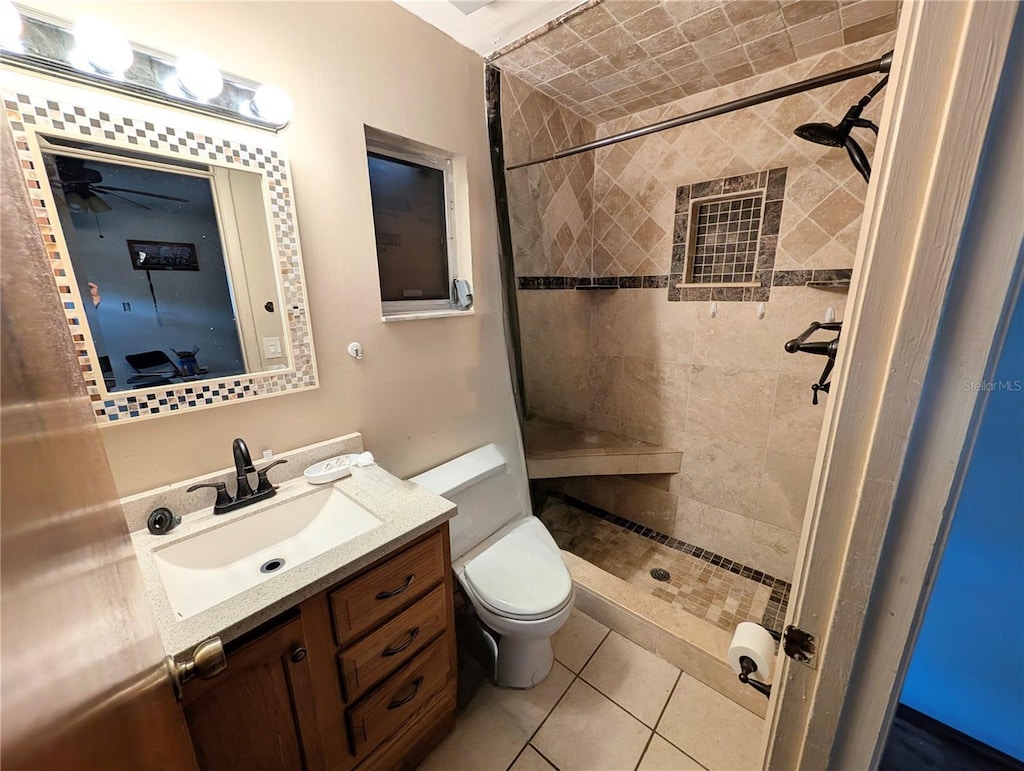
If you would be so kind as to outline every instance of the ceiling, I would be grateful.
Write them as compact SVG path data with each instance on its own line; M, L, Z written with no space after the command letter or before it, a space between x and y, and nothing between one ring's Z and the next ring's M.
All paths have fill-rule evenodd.
M446 0L393 0L398 4L448 35L463 45L486 57L542 27L576 7L585 4L588 0L494 0L490 2L450 2Z
M493 60L504 72L515 75L579 115L597 123L614 119L775 69L795 61L895 30L900 6L896 0L640 0L606 0L588 8Z

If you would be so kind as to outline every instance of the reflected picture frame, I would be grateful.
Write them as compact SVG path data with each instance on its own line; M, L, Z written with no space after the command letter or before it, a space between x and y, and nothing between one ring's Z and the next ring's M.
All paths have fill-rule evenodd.
M145 241L141 240L127 239L127 245L133 270L188 271L199 271L200 269L195 243Z

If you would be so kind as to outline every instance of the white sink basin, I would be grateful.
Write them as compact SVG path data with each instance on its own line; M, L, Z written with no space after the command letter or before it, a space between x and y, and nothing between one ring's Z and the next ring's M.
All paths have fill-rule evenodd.
M257 513L239 518L153 552L156 565L174 613L180 618L187 618L232 597L374 528L383 523L332 486L269 507Z

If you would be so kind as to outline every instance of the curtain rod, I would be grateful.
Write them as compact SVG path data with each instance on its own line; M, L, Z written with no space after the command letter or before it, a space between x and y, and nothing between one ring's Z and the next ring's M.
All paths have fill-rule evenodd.
M800 93L865 75L876 73L889 73L894 52L890 51L878 59L780 87L646 126L606 137L560 151L545 157L506 166L504 170L509 171L564 158L673 128Z

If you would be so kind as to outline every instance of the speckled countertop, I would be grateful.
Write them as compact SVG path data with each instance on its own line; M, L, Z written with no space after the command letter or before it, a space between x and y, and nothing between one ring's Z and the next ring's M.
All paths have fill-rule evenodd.
M187 515L176 529L164 536L156 536L143 529L132 533L132 540L140 562L150 602L155 613L161 638L167 653L175 657L189 652L200 642L216 634L226 643L361 569L454 516L455 504L412 483L397 478L377 466L354 469L351 476L333 483L337 489L373 514L382 524L322 554L281 572L223 602L185 619L176 617L164 589L153 552L216 527L221 527L322 487L310 485L304 478L296 478L282 484L274 498L225 515L213 516L211 506L198 513Z

